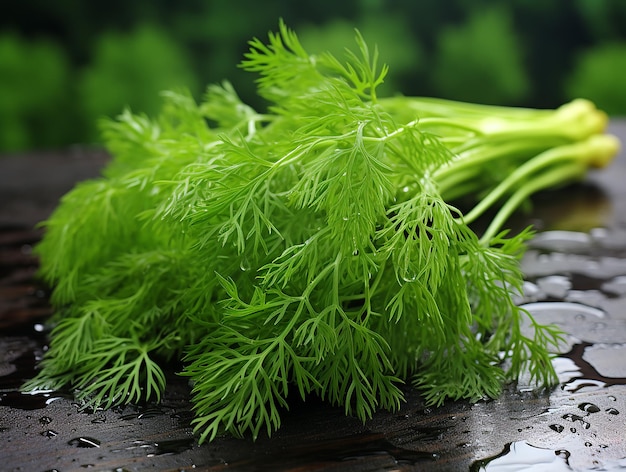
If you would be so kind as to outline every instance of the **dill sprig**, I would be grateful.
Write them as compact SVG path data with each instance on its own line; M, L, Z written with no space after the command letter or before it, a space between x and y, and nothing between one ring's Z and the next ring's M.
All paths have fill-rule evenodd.
M514 210L536 191L582 178L589 167L605 165L617 151L616 138L602 134L607 117L586 101L575 101L556 110L512 109L416 97L379 97L376 92L387 71L360 35L356 35L357 52L348 51L344 61L330 55L310 56L293 33L283 22L267 43L254 39L240 67L259 75L258 94L271 103L267 113L259 113L241 101L231 84L211 85L200 105L184 92L166 92L161 115L151 118L127 112L104 124L104 136L114 159L99 179L82 183L66 195L45 225L46 233L38 248L42 277L54 287L52 300L56 308L50 344L39 373L24 389L72 387L87 406L102 407L160 398L165 387L162 363L172 359L183 361L182 375L190 378L199 440L213 439L224 430L238 436L276 431L291 395L316 395L365 421L379 408L396 409L404 399L400 385L409 380L422 391L428 404L440 405L447 399L478 399L498 396L503 384L527 369L538 384L549 385L556 381L550 353L562 337L557 327L540 325L513 301L524 280L518 264L531 230L509 236L502 226ZM486 231L479 236L468 226L489 211L496 213ZM465 212L452 205L461 198L472 202ZM520 328L527 317L534 329L530 335Z

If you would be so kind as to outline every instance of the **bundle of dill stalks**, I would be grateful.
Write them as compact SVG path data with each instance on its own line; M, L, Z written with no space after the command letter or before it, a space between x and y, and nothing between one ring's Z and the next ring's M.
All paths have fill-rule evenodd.
M539 386L556 381L550 354L562 335L554 326L542 326L512 301L524 283L518 264L531 231L510 235L501 229L509 216L536 191L582 179L590 167L604 167L617 152L617 139L603 132L608 118L588 101L578 99L555 110L496 107L406 96L380 97L375 94L387 71L357 32L356 49L341 60L329 54L310 56L283 23L266 43L254 38L240 67L258 74L258 94L271 104L263 114L244 104L229 83L211 86L199 105L185 92L166 92L162 112L153 119L127 111L104 125L104 137L113 159L100 178L80 183L66 195L45 225L45 236L36 249L41 261L41 276L54 287L51 340L37 376L24 386L25 390L70 388L85 406L102 407L160 399L166 387L163 363L180 360L192 386L196 431L201 442L226 431L238 436L276 430L290 395L316 395L365 421L377 408L396 409L403 399L402 382L411 382L432 406L453 399L478 400L500 394L503 384L527 370ZM480 236L469 226L488 211L493 220ZM451 204L461 198L474 202L464 213ZM531 335L521 329L522 322L532 325Z

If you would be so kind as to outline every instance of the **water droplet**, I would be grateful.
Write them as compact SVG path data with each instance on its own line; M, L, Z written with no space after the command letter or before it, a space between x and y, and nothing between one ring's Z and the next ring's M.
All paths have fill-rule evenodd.
M45 425L49 424L52 422L52 418L51 418L48 416L42 416L39 420L40 424Z
M569 458L571 454L569 451L565 450L556 450L555 453L558 456L562 458L567 461Z
M99 448L101 444L99 440L89 437L85 437L81 436L81 437L74 438L68 441L68 445L83 448Z
M562 416L563 419L576 423L580 423L581 425L584 429L589 429L591 424L586 421L580 416L575 414L569 413Z
M50 429L42 432L40 434L45 437L50 438L56 437L58 434L59 433L55 431Z
M592 403L586 402L585 402L578 405L578 408L581 410L591 414L592 413L596 413L600 411L600 408L596 405Z
M551 429L558 433L561 433L564 429L564 427L562 425L558 424L553 424L549 426L550 428Z
M591 447L592 445L592 443L588 441L587 441L584 443L586 447Z
M607 398L612 401L616 401L617 400L615 396L611 395L610 394Z
M157 443L154 443L155 450L149 453L147 457L162 455L179 454L185 451L192 449L195 443L193 436L184 438L161 441Z
M607 409L606 408L606 412L611 415L618 415L619 413L619 411L615 408L611 407Z
M606 328L606 323L601 322L597 322L593 324L591 328L591 331L597 331Z
M240 269L245 272L246 271L250 270L251 266L247 258L243 256L240 262Z
M166 414L166 410L164 408L156 407L148 407L142 411L137 415L137 419L143 419L157 417L162 416Z
M91 423L96 424L101 424L106 422L106 416L102 415L99 415L97 416L91 420Z
M418 275L410 273L404 273L401 278L404 282L411 283L416 281Z

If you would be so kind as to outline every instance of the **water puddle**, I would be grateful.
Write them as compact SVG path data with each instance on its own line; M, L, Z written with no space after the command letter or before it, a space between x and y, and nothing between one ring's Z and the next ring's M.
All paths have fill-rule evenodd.
M553 302L537 302L519 305L533 315L538 315L549 314L554 317L561 316L567 321L573 320L578 321L582 321L587 319L587 317L596 318L604 318L606 315L603 310L580 303L555 301Z
M577 470L570 465L570 451L563 449L553 449L536 447L525 441L518 441L507 444L500 453L494 456L476 461L470 466L470 472L559 472ZM604 460L596 457L592 466L584 469L589 471L616 472L626 470L626 458ZM608 445L601 445L599 449L606 449ZM592 443L586 442L585 447L591 447Z
M530 439L507 443L499 454L474 462L470 468L472 472L546 471L579 470L572 468L574 457L569 452L577 454L576 459L593 457L590 470L607 471L626 470L626 458L612 457L605 459L598 455L616 443L610 425L602 441L596 428L597 424L616 425L620 411L609 403L617 401L615 395L582 396L578 403L571 404L572 395L626 385L626 363L620 361L626 357L626 231L615 234L611 231L597 230L587 234L558 231L539 234L531 243L522 265L526 280L517 302L540 323L554 323L568 334L567 342L559 347L557 357L552 360L560 383L551 396L553 406L565 401L566 405L549 407L541 416L550 415L550 421L545 427L565 444L573 444L567 438L575 437L581 443L574 448L560 449L545 448Z
M530 250L524 257L522 265L526 280L519 302L538 322L557 325L570 336L566 344L559 347L559 354L553 361L560 383L560 390L569 394L596 390L617 385L626 385L626 364L616 361L626 356L626 231L597 229L588 234L565 231L550 231L538 234L529 244ZM565 429L559 425L552 425L557 433Z
M35 410L42 409L54 401L63 397L55 392L54 396L50 393L24 393L17 391L0 392L0 406L6 406L17 409L26 410Z
M594 241L592 235L587 233L570 231L555 230L537 233L528 245L531 248L545 251L556 252L556 251L572 253L581 252L588 252L590 247Z
M615 349L623 349L626 356L626 344L610 345L595 344L583 342L574 344L569 352L559 355L553 362L561 384L561 389L567 392L574 393L583 390L595 389L619 385L626 385L626 366L622 364L618 365L615 361L617 359Z
M572 469L569 464L570 451L564 450L558 450L546 449L534 446L524 441L508 443L501 452L494 456L474 462L470 468L470 472L552 472L571 471Z
M608 254L622 256L626 248L626 230L618 228L607 229L599 227L592 229L588 232L557 230L551 230L538 232L528 244L529 248L544 252L557 252L574 254L597 255Z
M626 232L598 230L588 233L583 233L567 231L548 231L536 234L534 238L528 244L529 250L525 255L522 262L522 272L530 279L565 274L579 274L596 280L607 280L626 275Z
M552 449L536 447L525 441L518 441L507 444L502 451L497 455L476 461L470 466L470 472L559 472L577 470L581 470L570 465L570 451L563 449ZM626 457L617 459L605 459L595 458L592 465L584 469L589 471L616 472L626 470ZM601 445L599 449L606 449L608 445ZM585 447L591 447L592 443L586 442Z

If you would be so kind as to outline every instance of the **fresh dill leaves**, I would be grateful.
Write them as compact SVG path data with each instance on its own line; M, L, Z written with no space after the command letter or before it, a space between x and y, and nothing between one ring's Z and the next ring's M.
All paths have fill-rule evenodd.
M518 262L531 231L509 236L502 229L507 217L535 191L582 178L589 167L603 167L617 151L616 138L602 134L607 118L590 103L579 99L556 110L513 109L415 97L377 97L376 90L388 71L357 33L357 52L347 52L344 62L330 55L310 56L283 23L267 44L255 38L240 67L259 74L258 94L271 103L266 114L243 104L230 84L211 85L199 106L184 92L168 92L161 115L153 119L127 112L104 126L104 136L114 157L101 178L80 184L66 196L45 225L46 234L36 250L41 259L41 275L54 287L55 323L40 372L25 389L72 387L87 405L104 407L160 397L166 387L161 362L180 359L191 382L196 416L194 423L201 442L227 431L238 436L277 430L291 395L316 395L365 421L378 408L397 409L403 399L400 383L411 380L430 404L439 405L447 399L478 399L498 396L504 382L515 380L524 369L541 385L556 382L549 351L561 340L556 327L539 325L513 301L524 283ZM496 211L492 222L480 236L468 226L490 210ZM461 199L472 202L464 212L451 204ZM530 335L520 328L527 317L534 328Z

